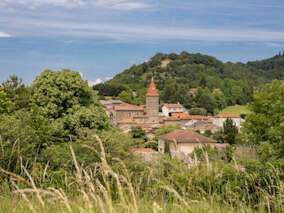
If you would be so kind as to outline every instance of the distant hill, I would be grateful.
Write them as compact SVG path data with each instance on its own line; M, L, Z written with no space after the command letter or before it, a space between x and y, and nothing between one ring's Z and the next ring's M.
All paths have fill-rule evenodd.
M167 54L158 53L147 62L138 65L134 65L116 76L104 84L97 85L93 88L98 90L101 95L116 96L118 92L134 90L142 97L153 75L157 87L160 92L160 97L163 102L181 102L189 108L196 107L206 108L209 112L214 113L212 107L207 107L211 103L203 104L199 102L206 102L206 97L214 99L214 108L222 109L225 106L238 104L243 105L251 101L254 86L255 87L268 82L274 79L284 79L284 52L268 59L244 63L232 63L230 62L224 63L211 56L200 54L191 54L185 51L180 54L171 53ZM197 96L192 94L188 94L189 88L199 88ZM219 99L223 99L220 104L215 102Z

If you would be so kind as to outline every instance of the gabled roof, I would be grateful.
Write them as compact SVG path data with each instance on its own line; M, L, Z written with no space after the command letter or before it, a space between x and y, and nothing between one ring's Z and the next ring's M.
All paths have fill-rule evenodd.
M155 97L160 95L158 94L153 78L151 82L147 93L146 96L154 96Z
M203 143L205 144L212 143L214 144L218 142L212 139L201 135L191 130L181 130L177 129L167 134L162 135L157 138L159 138L170 142L183 143Z
M123 104L115 106L114 105L114 110L123 111L143 111L144 109L143 107L129 104Z
M217 118L241 118L239 116L228 113L222 113L216 116L213 117Z
M165 107L170 108L182 108L184 107L180 104L164 104Z

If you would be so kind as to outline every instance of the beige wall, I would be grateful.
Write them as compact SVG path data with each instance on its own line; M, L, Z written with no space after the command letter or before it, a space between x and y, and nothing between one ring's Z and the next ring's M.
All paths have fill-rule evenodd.
M175 143L171 142L169 142L169 146L170 152L178 152L187 154L191 154L194 150L195 147L202 147L203 145L207 145L207 144L193 143L177 143L177 146ZM159 138L158 145L159 152L164 153L165 149L165 141L160 139ZM210 145L213 147L214 147L214 144L209 144Z
M165 116L169 116L169 113L183 113L184 112L184 108L168 108L165 106L163 106L162 109L162 111Z
M223 123L225 122L227 118L213 118L213 124L217 125L219 127L223 127ZM240 129L241 125L241 118L231 118L236 126L237 126L238 129Z

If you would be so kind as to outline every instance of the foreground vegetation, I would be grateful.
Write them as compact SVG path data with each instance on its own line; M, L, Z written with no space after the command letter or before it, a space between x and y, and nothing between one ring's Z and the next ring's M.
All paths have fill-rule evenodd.
M207 147L196 149L192 156L193 161L189 168L183 161L171 158L167 155L158 155L150 162L144 162L141 156L133 154L132 149L140 147L146 147L150 144L138 130L126 135L113 127L99 103L97 94L87 86L87 82L82 80L80 74L69 70L55 71L46 70L37 78L31 86L27 87L15 76L0 86L0 212L150 212L284 212L284 140L283 122L284 114L284 84L276 80L256 90L253 101L249 106L251 113L247 116L244 128L234 144L221 151ZM161 134L175 127L165 127L156 133ZM231 135L224 128L222 138L229 138ZM152 146L156 141L150 141Z

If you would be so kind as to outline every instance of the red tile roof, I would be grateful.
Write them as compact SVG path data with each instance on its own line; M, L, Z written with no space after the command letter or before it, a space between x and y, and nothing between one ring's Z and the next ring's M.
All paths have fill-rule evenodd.
M183 120L191 119L191 116L189 114L185 113L172 113L172 116L175 117L179 118Z
M118 122L118 123L123 124L134 124L135 122L130 118L125 118L119 121Z
M116 110L123 111L142 111L144 110L143 107L129 104L122 104L120 105L114 106L115 111Z
M140 149L135 149L131 152L136 152L143 153L147 152L148 153L154 153L158 152L153 149L149 148L138 148Z
M207 120L210 118L208 116L198 115L189 115L189 118L195 120Z
M168 108L182 108L184 107L180 104L164 104L164 106L166 106Z
M177 117L167 117L163 119L166 121L178 121L181 119Z
M222 113L216 116L214 117L217 118L241 118L239 116L228 113Z
M155 84L153 80L153 78L151 82L147 93L146 96L159 96L158 92L157 92Z
M136 118L148 118L148 116L146 115L140 115L132 117L135 119Z
M167 134L159 136L160 139L166 140L171 142L184 143L206 143L204 144L211 143L216 143L218 142L212 139L201 135L191 130L181 130L177 129Z

